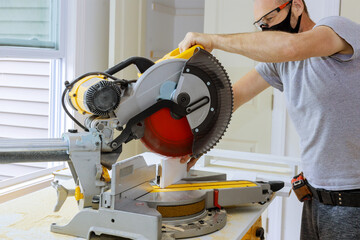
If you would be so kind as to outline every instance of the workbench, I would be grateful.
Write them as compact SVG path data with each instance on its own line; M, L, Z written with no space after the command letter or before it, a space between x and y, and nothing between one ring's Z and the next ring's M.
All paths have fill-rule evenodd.
M46 188L4 203L0 205L0 239L5 240L50 240L83 239L49 232L51 223L65 224L69 222L74 215L78 212L78 208L76 202L73 198L67 199L59 212L53 212L53 208L56 202L56 191L51 187ZM224 239L230 240L235 239L242 239L245 234L261 215L263 211L267 208L270 202L263 205L258 204L241 207L227 208L227 223L225 227L219 231L209 235L191 239L207 240Z

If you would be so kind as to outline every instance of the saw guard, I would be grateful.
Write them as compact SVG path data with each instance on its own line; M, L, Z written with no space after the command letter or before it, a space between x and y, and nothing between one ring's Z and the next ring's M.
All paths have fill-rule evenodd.
M176 157L188 155L198 157L205 153L215 146L224 134L231 118L233 107L233 94L230 80L225 70L218 60L212 55L203 49L197 48L194 52L194 54L186 63L183 70L191 68L204 82L211 83L210 95L212 104L211 107L217 111L209 112L205 120L195 130L190 128L189 122L186 117L177 120L172 117L169 109L162 109L148 117L144 121L145 126L144 131L144 136L140 139L149 149L162 155Z
M168 108L163 108L144 120L145 128L144 135L141 139L142 142L146 147L155 152L166 156L177 157L187 155L192 153L193 135L186 117L177 120L172 117Z

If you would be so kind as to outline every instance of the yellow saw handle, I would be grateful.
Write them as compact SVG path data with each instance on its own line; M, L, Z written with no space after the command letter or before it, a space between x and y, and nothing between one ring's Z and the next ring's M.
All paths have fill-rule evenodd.
M188 59L193 56L194 52L197 47L199 47L202 49L204 49L205 48L201 45L195 45L190 48L181 53L180 54L179 48L177 48L172 51L168 53L160 59L155 62L156 63L158 63L165 60L172 59L180 58L184 59ZM138 72L138 77L139 77L143 74L139 73Z
M194 52L197 47L204 49L204 47L200 45L195 45L190 48L186 50L181 53L180 54L179 48L175 49L167 54L162 58L157 61L156 62L156 63L160 62L164 60L171 59L181 58L184 59L188 59L193 56Z

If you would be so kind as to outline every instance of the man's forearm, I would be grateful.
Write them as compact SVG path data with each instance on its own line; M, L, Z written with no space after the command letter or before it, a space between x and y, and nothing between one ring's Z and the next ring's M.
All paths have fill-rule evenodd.
M336 53L347 54L353 54L354 50L352 46L334 32L331 28L324 26L320 26L311 30L297 34L293 34L277 31L271 31L251 33L225 34L205 34L189 32L179 46L180 52L184 51L190 47L200 43L207 51L211 52L214 48L230 52L239 54L260 62L283 62L303 60L312 57L321 57L330 56Z
M222 50L229 52L240 54L257 61L262 62L281 62L299 60L297 54L296 49L294 49L293 40L293 34L286 33L282 32L257 32L255 33L224 34L213 35L213 40L214 48Z

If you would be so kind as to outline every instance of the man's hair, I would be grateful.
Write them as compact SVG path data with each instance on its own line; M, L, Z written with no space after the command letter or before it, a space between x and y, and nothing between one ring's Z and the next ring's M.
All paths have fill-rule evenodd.
M302 0L302 1L304 5L304 12L308 15L309 15L308 11L307 6L304 0ZM280 4L282 4L287 2L290 0L275 0Z

